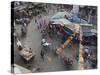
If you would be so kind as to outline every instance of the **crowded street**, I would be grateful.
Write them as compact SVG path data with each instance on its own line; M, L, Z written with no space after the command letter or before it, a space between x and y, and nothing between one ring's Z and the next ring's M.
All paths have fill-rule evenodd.
M94 41L96 41L96 35L95 35L91 33L91 36L88 35L90 34L86 32L88 29L84 27L88 27L86 26L93 28L92 29L96 29L96 26L92 26L90 22L94 22L92 23L96 25L96 22L91 21L91 19L89 20L84 19L86 20L82 19L85 18L87 17L82 17L84 14L80 16L83 18L80 20L79 21L78 17L74 16L75 17L69 17L69 16L74 14L78 12L79 8L78 10L77 6L67 5L65 9L63 5L59 6L56 4L48 4L46 5L41 3L40 6L42 9L42 6L45 7L45 13L43 9L43 11L39 11L35 6L36 4L38 7L38 3L32 3L35 5L33 5L30 3L27 5L29 3L25 3L21 4L29 6L25 8L30 8L29 11L31 11L27 14L30 16L26 19L25 15L25 21L21 20L22 23L17 23L19 20L17 12L21 11L22 9L15 12L16 17L14 21L14 63L12 64L16 64L21 66L31 71L32 72L44 72L63 71L73 70L88 69L95 69L97 64L97 42L96 42L92 42L91 45L89 44L94 38ZM65 18L59 17L62 13L63 12L63 17ZM34 14L33 16L34 12L36 10L38 11L37 13L35 12L35 16ZM33 9L32 5L33 6L35 7L35 10L31 10ZM91 40L87 40L88 38L92 38ZM17 8L17 2L15 2L16 6ZM97 31L93 30L92 32L96 32ZM74 18L77 18L77 21L74 19ZM81 10L84 11L83 7ZM64 15L66 12L67 14L68 15ZM26 13L24 10L22 12ZM74 13L74 11L78 11ZM94 58L94 59L91 58L95 57ZM93 66L90 65L93 64ZM21 18L23 17L22 15ZM85 54L86 52L86 56Z

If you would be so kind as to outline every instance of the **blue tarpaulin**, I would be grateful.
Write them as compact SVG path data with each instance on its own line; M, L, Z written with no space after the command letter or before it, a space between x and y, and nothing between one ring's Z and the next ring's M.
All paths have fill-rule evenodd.
M80 18L80 14L78 13L69 12L71 13L69 18L67 19L70 20L72 22L79 23L83 23L87 24L88 22L85 20Z
M95 33L91 32L83 32L83 35L88 37L90 36L97 35Z
M73 33L73 31L66 27L64 29L65 33L69 34L67 35L72 35Z

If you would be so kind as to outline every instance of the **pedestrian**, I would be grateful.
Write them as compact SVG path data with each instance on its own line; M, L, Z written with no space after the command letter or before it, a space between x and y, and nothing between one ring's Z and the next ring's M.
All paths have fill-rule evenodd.
M84 52L87 57L89 53L89 49L87 48L83 50L85 51Z
M41 44L42 46L45 42L46 44L46 39L43 38L41 42Z
M42 49L40 54L41 56L41 57L43 60L44 62L44 51Z
M40 19L38 15L35 20L35 24L37 25L37 29L40 29Z
M29 48L29 53L32 53L32 48Z
M17 46L19 50L22 50L23 49L22 44L20 41L20 40L17 39Z
M35 18L35 22L37 25L37 18Z
M44 17L43 22L43 28L46 28L47 24L46 26L46 21Z
M37 28L39 31L40 28L39 24L37 24Z
M22 35L23 36L25 36L27 32L27 28L24 26L23 25L21 29Z
M41 29L43 24L43 20L41 14L39 17L39 29Z
M47 31L50 38L51 36L51 30L48 26L47 30L49 31Z
M23 27L27 28L28 25L25 23L23 23Z

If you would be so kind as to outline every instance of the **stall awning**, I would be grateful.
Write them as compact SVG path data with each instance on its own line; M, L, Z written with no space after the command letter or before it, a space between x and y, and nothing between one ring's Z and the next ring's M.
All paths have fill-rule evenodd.
M65 11L66 12L59 12L53 16L51 17L50 21L57 19L60 19L65 17L66 16L64 15L69 16L69 13Z
M79 24L74 24L69 21L69 20L62 18L64 19L59 19L54 21L52 24L64 26L68 29L70 30L68 31L79 32Z
M95 36L96 34L92 32L83 32L83 36L89 37L90 36Z
M53 20L53 23L51 24L60 24L64 26L70 24L71 25L72 24L69 20L62 18L64 19L59 19Z

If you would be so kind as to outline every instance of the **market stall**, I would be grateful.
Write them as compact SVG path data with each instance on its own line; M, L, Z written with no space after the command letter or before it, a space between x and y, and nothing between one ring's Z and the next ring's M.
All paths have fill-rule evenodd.
M26 60L27 61L31 60L35 55L35 53L30 52L25 48L23 48L23 49L19 51L20 56Z
M77 38L74 36L78 35L77 37L79 37L79 34L80 25L78 24L71 23L70 21L64 18L60 18L62 19L57 19L53 21L53 23L49 24L53 26L51 27L55 26L53 27L58 29L56 29L57 31L55 32L61 32L61 35L63 35L62 38L63 43L62 43L61 47L60 47L56 49L56 53L59 54L63 51L64 47L65 49L67 45L68 47L68 45L72 40L73 38ZM68 35L67 37L65 36ZM66 39L67 39L67 40L66 41Z

